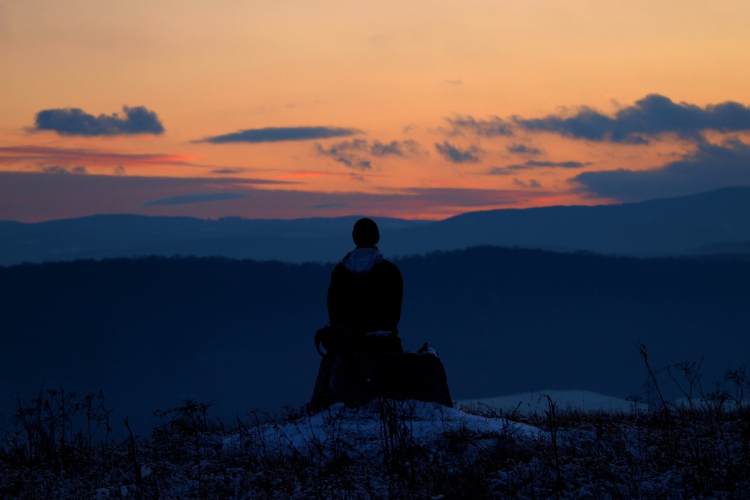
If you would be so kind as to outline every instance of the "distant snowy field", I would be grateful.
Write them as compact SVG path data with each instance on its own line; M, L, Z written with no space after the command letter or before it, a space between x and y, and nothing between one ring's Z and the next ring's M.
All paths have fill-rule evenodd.
M517 409L525 413L541 413L548 409L548 395L559 410L574 409L584 411L602 410L607 411L628 411L634 408L635 403L619 398L600 394L595 392L583 390L543 390L535 392L528 392L514 395L475 399L470 399L458 401L459 406L475 406L482 405L501 410L510 410ZM640 408L645 409L645 405L639 405Z

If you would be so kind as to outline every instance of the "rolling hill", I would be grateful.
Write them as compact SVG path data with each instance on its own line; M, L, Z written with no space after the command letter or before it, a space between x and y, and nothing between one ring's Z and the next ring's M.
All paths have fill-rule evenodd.
M711 254L711 245L750 241L750 187L737 187L689 196L618 205L553 207L472 212L435 222L375 218L381 229L381 249L387 255L412 255L438 250L446 251L484 245L549 249L560 251L583 250L606 254L649 256L680 254L699 247ZM357 217L299 219L295 220L256 220L237 218L207 220L184 217L150 217L130 215L99 215L89 217L29 224L8 221L0 222L0 265L31 262L158 255L219 256L293 262L333 262L341 258L351 247L350 230Z

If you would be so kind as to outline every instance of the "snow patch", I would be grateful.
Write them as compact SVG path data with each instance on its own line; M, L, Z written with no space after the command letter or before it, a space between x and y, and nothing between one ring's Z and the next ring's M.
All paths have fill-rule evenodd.
M312 450L321 450L344 446L366 456L374 457L381 453L384 434L395 433L423 447L431 448L450 431L468 432L482 438L494 438L501 435L528 436L538 436L543 433L535 427L499 418L487 418L437 404L410 400L403 402L387 400L376 400L364 406L357 408L348 408L342 403L335 404L321 412L306 415L284 423L270 422L252 429L248 438L264 447L266 452L277 453L301 452L308 453ZM239 434L224 438L224 446L240 446Z

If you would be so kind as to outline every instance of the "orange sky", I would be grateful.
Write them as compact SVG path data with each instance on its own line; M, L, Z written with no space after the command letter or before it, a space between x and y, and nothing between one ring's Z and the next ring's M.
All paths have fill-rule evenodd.
M209 217L299 217L365 214L416 218L441 218L471 210L629 201L750 183L750 174L744 171L750 127L750 3L743 1L448 1L214 1L26 0L0 4L0 219L34 221L112 212ZM57 126L40 126L36 115L50 109L65 117L74 107L95 121L102 115L124 117L123 106L144 107L163 127L163 131L117 131L103 135ZM204 140L245 130L256 131L285 128L287 140L213 143ZM576 120L559 125L563 118L581 119L584 106L613 121L578 134ZM345 135L305 138L312 128ZM532 125L531 119L546 119L544 126Z

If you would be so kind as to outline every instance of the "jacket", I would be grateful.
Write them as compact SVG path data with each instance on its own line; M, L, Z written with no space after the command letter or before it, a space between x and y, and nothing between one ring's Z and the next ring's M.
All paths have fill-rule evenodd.
M384 259L381 253L375 248L362 247L350 252L333 270L328 291L328 311L331 324L345 326L356 333L364 333L380 331L388 331L398 334L397 326L400 319L403 290L403 279L396 265Z

